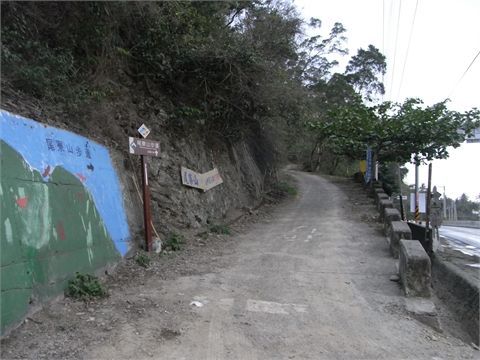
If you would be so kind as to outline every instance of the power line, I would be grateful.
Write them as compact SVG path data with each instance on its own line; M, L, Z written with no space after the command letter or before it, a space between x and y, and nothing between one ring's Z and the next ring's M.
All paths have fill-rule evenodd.
M385 56L385 0L383 0L382 3L383 4L382 11L382 52ZM382 73L382 84L384 84L384 79L385 75L386 74ZM382 101L383 99L384 93L383 95L382 93Z
M404 62L401 75L399 88L397 94L396 99L397 101L403 84L403 80L406 66L408 59L409 51L412 37L413 33L416 16L418 7L419 0L417 0L416 3L413 18L411 25L410 31L407 48Z
M401 8L401 0L399 0L399 7L397 19L397 24L396 35L394 53L394 58L392 70L392 75L391 79L390 90L389 95L391 101L392 98L392 92L394 79L395 69L396 57L398 41L398 37L400 24Z
M470 69L473 64L479 56L480 54L480 48L479 50L476 54L473 59L468 66L462 75L447 97L447 99L451 97L451 96L454 92L465 76Z

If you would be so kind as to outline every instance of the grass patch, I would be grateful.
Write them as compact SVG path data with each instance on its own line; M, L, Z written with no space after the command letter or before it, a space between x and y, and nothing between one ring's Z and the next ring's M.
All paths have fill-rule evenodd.
M276 183L276 190L282 193L288 194L294 196L296 196L298 193L297 188L290 184L284 181L283 181Z
M230 235L231 233L231 231L228 225L224 224L214 224L209 227L209 231L212 233Z
M179 234L175 233L171 233L168 237L165 243L165 249L168 250L173 251L177 251L181 250L183 244L185 244L185 241L183 236Z
M96 298L103 297L107 296L107 291L100 282L97 277L89 274L82 274L77 272L74 278L68 281L67 287L65 292L67 296L78 299L87 300L92 298Z
M145 267L143 268L148 268L151 260L149 256L143 253L138 253L135 258L135 262L140 266Z

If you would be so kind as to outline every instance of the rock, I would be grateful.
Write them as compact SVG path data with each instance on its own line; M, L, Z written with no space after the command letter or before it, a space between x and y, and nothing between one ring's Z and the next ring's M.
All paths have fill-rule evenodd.
M390 281L395 282L399 282L400 280L400 279L399 275L395 274L393 275L391 275L389 279Z

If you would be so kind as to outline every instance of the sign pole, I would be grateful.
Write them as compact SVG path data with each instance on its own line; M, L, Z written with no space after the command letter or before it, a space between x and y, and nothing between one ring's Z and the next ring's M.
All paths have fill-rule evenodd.
M142 124L138 130L143 139L139 138L129 137L129 153L132 154L141 156L142 185L143 199L144 226L145 238L145 251L152 251L152 219L150 199L150 193L148 181L148 166L146 156L153 156L158 157L160 152L160 143L156 141L148 140L146 138L150 133L150 131L145 124Z
M416 223L418 223L420 219L419 204L419 162L416 158L415 165L415 194L414 201L415 199L415 204L414 211L415 209L414 218Z
M405 212L404 208L402 192L402 182L401 169L399 164L397 162L398 181L399 191L399 195L400 209L402 222L406 220L405 216Z
M150 194L148 183L148 176L147 163L144 155L141 155L142 179L143 195L144 215L145 241L146 251L152 251L152 238L151 217Z
M429 255L432 254L433 250L432 238L430 228L430 223L431 201L431 191L432 169L432 164L430 161L428 169L428 187L427 191L426 212L426 222L425 227L428 250Z

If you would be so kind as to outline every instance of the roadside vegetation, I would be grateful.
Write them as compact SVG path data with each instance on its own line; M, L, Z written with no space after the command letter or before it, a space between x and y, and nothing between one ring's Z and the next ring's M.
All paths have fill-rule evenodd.
M167 238L164 245L164 250L171 251L180 251L185 243L185 241L184 237L180 234L174 233L170 233L167 237Z
M279 181L276 185L274 190L282 194L287 194L291 196L296 196L298 193L297 189L295 186L288 182L284 181Z
M65 295L77 299L86 300L90 300L96 298L104 297L108 295L107 291L96 276L89 274L84 274L77 272L73 279L69 280L65 291Z
M449 146L457 147L479 122L479 111L475 109L461 113L448 109L448 100L435 104L424 104L421 99L407 99L404 103L382 102L380 97L385 91L381 80L387 69L386 57L374 46L370 45L351 54L346 46L348 32L341 23L335 23L331 29L325 29L320 18L302 19L290 1L256 0L252 1L191 2L2 2L1 7L2 35L1 68L2 94L22 93L61 108L73 116L90 104L107 103L128 89L144 99L141 111L167 112L169 129L183 134L197 132L209 139L219 138L228 143L244 140L255 145L257 162L265 173L271 172L280 161L288 160L303 164L305 169L345 175L353 173L356 161L363 158L367 146L373 150L375 160L382 162L381 175L386 179L392 176L392 165L446 158ZM350 57L344 72L338 72L338 57ZM129 127L119 120L119 127Z
M229 226L225 224L212 224L211 226L210 224L209 230L211 233L227 235L231 235L231 230Z
M147 253L145 252L139 252L135 257L135 262L140 266L146 268L148 268L150 264L151 260Z

